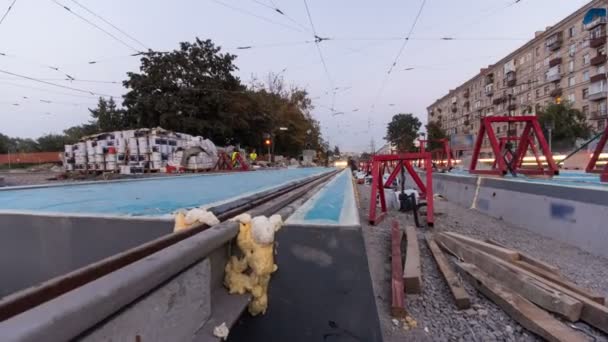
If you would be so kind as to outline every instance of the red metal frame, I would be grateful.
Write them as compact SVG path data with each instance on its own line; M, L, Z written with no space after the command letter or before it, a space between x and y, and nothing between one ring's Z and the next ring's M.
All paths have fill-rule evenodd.
M235 161L237 162L233 168L233 162L229 155L225 152L220 152L218 160L215 165L214 169L220 170L237 171L249 171L249 166L242 158L241 154L239 153L236 154Z
M408 153L373 156L372 163L372 178L369 214L368 218L370 224L374 225L382 220L387 211L386 202L384 191L385 187L393 182L400 172L402 165L406 170L418 187L420 197L425 197L427 204L427 224L432 227L434 223L434 212L432 180L432 168L431 155L428 151L424 153ZM411 163L421 159L424 160L426 175L426 182L423 182ZM382 213L376 217L377 204L375 199L379 196L381 209ZM383 174L392 167L393 168L386 182L383 183Z
M511 162L512 170L515 174L542 175L552 176L559 174L559 170L546 141L539 124L536 116L516 116L512 117L500 116L487 117L482 118L478 135L475 144L469 172L473 174L506 175L510 170L504 158L509 158L509 162ZM492 123L518 123L523 121L525 125L522 136L512 136L500 138L501 142L497 139ZM483 140L486 133L487 135L495 158L491 170L477 170L477 165ZM522 168L523 160L529 148L531 149L537 162L537 169L532 169ZM515 152L503 151L507 141L517 141L517 148ZM534 142L534 135L540 146L540 149L544 156L547 165L546 167L541 163L539 152ZM504 155L508 152L508 156Z
M587 173L600 173L600 180L603 182L608 182L608 162L603 168L596 168L598 159L599 159L600 155L605 147L608 141L608 126L607 126L597 145L595 150L586 168Z
M449 139L445 138L441 139L433 140L428 140L418 139L420 145L419 149L421 154L426 152L426 144L432 141L439 142L442 144L442 148L432 150L431 152L433 160L439 162L435 162L435 166L440 169L445 169L449 170L453 167L455 163L455 159L449 143ZM418 159L418 167L420 168L424 167L423 161Z

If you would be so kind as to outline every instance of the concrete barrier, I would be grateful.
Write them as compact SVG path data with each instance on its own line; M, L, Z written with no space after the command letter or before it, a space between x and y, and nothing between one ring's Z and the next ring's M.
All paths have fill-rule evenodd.
M434 192L440 194L452 202L467 208L476 209L490 216L498 218L544 236L556 239L574 246L593 254L608 257L608 224L608 190L597 187L584 187L534 183L509 179L462 176L450 174L433 174Z

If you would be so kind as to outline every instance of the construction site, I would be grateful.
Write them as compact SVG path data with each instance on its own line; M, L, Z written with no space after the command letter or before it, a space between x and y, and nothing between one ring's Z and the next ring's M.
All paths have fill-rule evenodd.
M0 135L0 342L122 341L127 342L300 342L495 341L608 342L608 28L608 0L548 0L397 1L385 3L308 0L293 2L276 0L179 2L54 0L35 3L9 0L0 5L0 76L2 124Z

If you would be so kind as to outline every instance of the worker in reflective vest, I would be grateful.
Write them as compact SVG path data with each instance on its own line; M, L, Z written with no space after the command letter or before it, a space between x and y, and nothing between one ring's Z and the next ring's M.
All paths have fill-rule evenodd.
M237 162L237 161L236 157L237 158L238 153L235 149L232 153L231 158L233 166L236 166Z
M253 150L250 154L249 156L251 161L254 162L257 160L257 154L255 150Z

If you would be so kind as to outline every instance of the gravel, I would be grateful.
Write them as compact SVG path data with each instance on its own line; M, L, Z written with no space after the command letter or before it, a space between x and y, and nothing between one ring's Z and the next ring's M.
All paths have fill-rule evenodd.
M417 322L417 328L404 330L402 322L393 322L390 313L391 296L390 241L390 224L392 220L398 220L402 228L406 225L413 225L414 221L411 215L393 211L377 226L367 225L370 187L366 185L359 185L360 205L360 215L374 290L384 341L507 341L538 341L543 340L522 327L492 302L475 290L468 282L464 281L464 285L471 298L472 308L460 311L455 306L448 287L445 283L424 240L426 228L418 229L422 272L422 295L406 295L406 309ZM608 295L608 259L592 255L572 246L533 233L500 220L492 218L474 210L467 209L438 198L435 202L435 224L434 231L452 231L465 234L478 239L489 238L557 266L562 270L562 274L574 282L604 295ZM608 336L582 323L575 325L589 334L597 341L608 341Z

